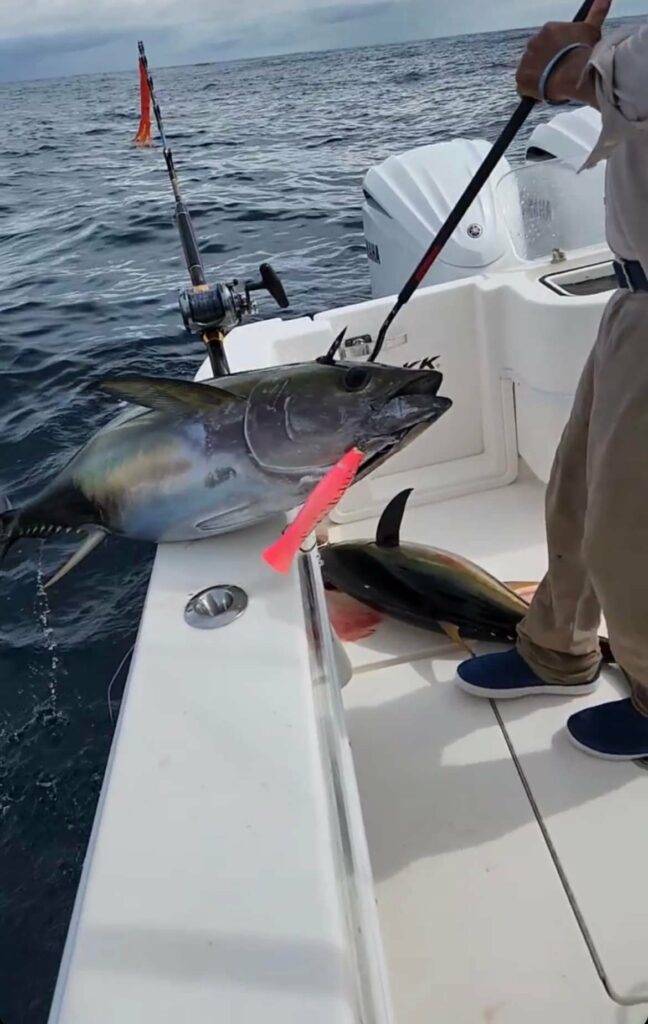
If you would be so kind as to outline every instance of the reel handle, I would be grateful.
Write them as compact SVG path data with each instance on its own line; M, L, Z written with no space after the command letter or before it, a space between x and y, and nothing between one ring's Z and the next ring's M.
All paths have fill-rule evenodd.
M290 303L282 283L279 277L270 264L264 263L259 266L260 280L256 282L248 281L245 286L248 293L260 290L267 290L280 308L284 309L289 307Z

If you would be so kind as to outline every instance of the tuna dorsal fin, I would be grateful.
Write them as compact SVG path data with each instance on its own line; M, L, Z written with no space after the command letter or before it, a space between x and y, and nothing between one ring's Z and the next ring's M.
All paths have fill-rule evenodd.
M411 488L401 492L391 500L383 512L377 528L376 543L379 547L397 547L400 542L400 528L407 502L412 492Z
M222 407L225 402L240 401L245 403L245 399L219 387L183 380L138 376L134 377L107 378L97 383L97 387L103 391L134 404L144 406L150 409L168 413L197 412L204 409Z

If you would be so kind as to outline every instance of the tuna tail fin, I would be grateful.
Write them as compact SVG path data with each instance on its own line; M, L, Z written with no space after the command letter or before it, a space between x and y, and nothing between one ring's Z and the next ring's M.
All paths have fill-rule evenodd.
M87 530L86 537L54 575L49 579L45 585L45 590L58 582L90 554L105 539L106 533L101 529L95 527Z
M20 513L12 508L7 500L0 496L0 562L2 562L10 549L21 537L31 533L30 529L25 530L20 528ZM97 547L106 536L105 532L97 527L89 527L78 531L85 534L85 538L71 556L45 585L46 589L61 579Z

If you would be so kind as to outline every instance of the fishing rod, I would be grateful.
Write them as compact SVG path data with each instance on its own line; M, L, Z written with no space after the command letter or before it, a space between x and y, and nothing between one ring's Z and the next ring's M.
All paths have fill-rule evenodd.
M509 146L524 124L537 103L535 99L528 97L523 97L517 108L451 212L398 296L396 302L383 323L368 361L375 361L381 352L389 329L398 314L411 298L426 276ZM595 0L584 0L573 21L578 22L585 21Z
M259 267L260 280L256 281L249 280L244 283L243 291L238 290L239 280L210 286L207 282L204 266L190 213L182 197L172 151L168 144L161 113L143 42L139 40L138 47L140 64L143 69L158 130L162 144L164 157L175 203L175 217L187 269L192 287L180 292L179 303L185 329L201 336L208 350L211 366L215 376L223 376L230 372L223 344L226 334L242 322L243 317L255 313L256 309L251 293L260 290L267 290L281 308L288 308L289 302L279 277L268 262Z
M153 79L150 72L143 42L139 40L138 47L140 59L144 67L153 110L163 149L163 154L175 201L175 215L187 268L192 285L196 288L203 288L206 284L206 277L193 226L189 212L182 198L176 172L172 150L168 146L160 108L156 97Z

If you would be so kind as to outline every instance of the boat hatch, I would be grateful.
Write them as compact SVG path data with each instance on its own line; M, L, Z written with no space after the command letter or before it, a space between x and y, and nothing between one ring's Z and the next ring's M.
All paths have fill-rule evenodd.
M616 278L614 273L612 261L606 261L601 263L594 264L550 274L543 276L540 280L543 285L560 295L577 297L595 295L613 291L618 287Z

